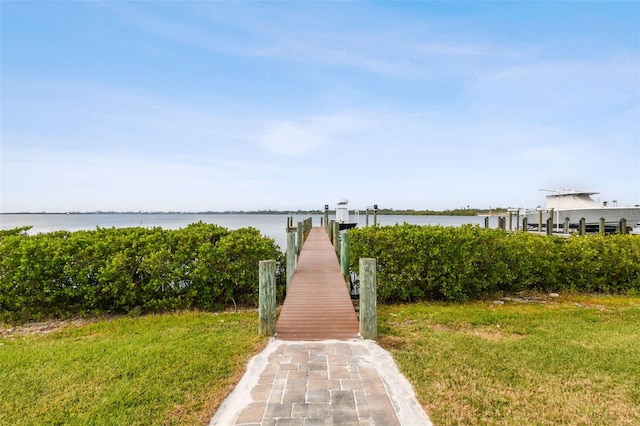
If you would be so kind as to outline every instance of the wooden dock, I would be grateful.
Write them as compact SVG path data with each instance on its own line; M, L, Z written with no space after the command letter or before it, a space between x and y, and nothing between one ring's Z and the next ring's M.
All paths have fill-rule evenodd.
M276 325L276 338L283 340L325 340L329 339L344 340L358 337L359 326L357 317L337 259L336 253L324 228L314 227L303 245L293 277Z

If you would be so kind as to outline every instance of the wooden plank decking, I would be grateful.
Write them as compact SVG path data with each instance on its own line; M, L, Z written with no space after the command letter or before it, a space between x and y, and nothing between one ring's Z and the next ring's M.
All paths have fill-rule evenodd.
M345 340L357 337L359 328L358 320L333 247L323 227L313 227L302 249L295 274L294 274L276 325L276 338L283 340L323 340L330 339Z

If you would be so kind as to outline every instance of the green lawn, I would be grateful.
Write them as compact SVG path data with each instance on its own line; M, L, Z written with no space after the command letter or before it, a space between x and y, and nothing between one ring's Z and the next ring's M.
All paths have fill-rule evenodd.
M458 304L426 304L379 306L379 343L391 351L402 371L414 385L420 401L436 425L536 425L640 424L640 297L574 297L555 303L494 305L489 302ZM111 319L43 334L3 336L0 340L0 424L18 425L55 424L86 425L206 424L231 387L239 380L250 357L263 347L267 339L257 337L257 313L186 313Z
M0 339L0 424L15 425L64 424L75 425L99 424L104 425L205 424L234 384L239 380L250 357L262 348L267 341L257 336L257 316L256 312L215 314L190 312L178 314L114 319L77 327L70 327L47 334L17 335Z
M436 425L548 425L552 424L589 425L640 425L640 298L604 297L575 297L570 300L552 304L516 304L494 305L490 302L459 304L422 304L379 307L380 344L392 352L402 371L413 384L420 400Z

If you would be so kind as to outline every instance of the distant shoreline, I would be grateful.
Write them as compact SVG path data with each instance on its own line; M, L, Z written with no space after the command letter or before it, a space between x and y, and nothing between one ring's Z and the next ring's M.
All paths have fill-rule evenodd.
M0 215L96 215L158 215L162 214L171 215L302 215L306 214L313 215L320 215L324 214L324 210L255 210L247 211L241 210L237 211L232 211L89 211L81 212L77 211L63 212L49 212L45 211L33 212L2 212ZM497 216L507 214L507 211L483 209L467 209L445 210L441 211L433 210L408 210L378 209L377 215L399 215L422 216ZM331 209L329 214L335 214L335 210ZM369 209L370 214L374 213ZM360 210L361 213L366 210Z

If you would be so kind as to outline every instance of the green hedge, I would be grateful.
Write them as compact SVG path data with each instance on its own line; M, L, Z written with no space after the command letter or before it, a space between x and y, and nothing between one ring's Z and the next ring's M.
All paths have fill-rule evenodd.
M458 227L424 226L404 224L395 226L362 228L349 231L350 245L350 267L356 271L359 257L369 257L377 259L378 287L378 300L382 302L399 302L423 300L466 300L495 294L522 291L568 291L622 293L640 293L640 237L628 235L553 237L527 233L512 233L470 225Z
M200 222L178 230L135 228L99 228L95 231L57 232L28 236L22 229L0 233L0 317L7 319L30 319L113 313L126 313L132 310L158 311L178 309L196 309L215 310L234 305L256 306L258 297L258 261L265 259L277 259L279 268L277 273L280 285L285 274L283 256L273 239L261 236L257 229L247 228L231 231L213 224L205 224Z

